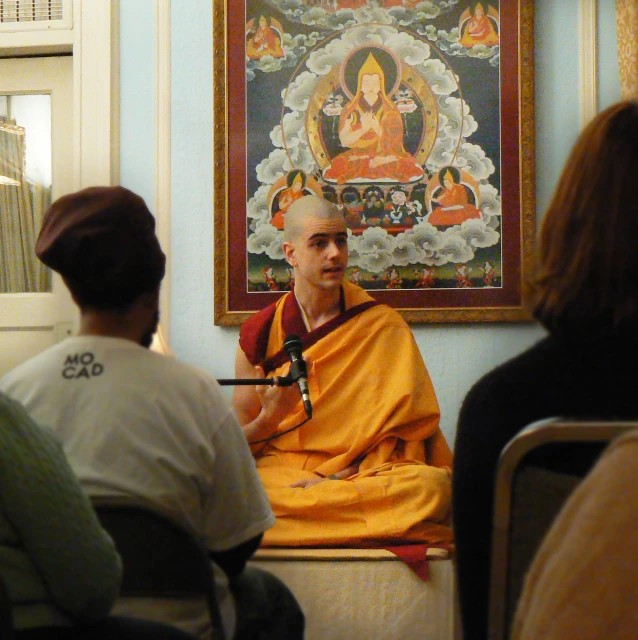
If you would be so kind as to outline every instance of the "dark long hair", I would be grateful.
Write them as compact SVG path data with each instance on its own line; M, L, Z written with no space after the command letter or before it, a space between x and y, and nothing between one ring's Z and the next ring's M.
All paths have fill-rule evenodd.
M551 331L563 331L587 334L598 333L635 333L638 328L638 101L624 101L608 108L596 116L582 132L573 148L561 175L554 195L543 220L533 275L528 283L526 295L533 314Z

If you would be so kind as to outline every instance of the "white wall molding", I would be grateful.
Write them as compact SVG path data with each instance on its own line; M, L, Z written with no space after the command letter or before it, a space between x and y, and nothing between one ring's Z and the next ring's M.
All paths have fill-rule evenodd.
M119 65L119 46L118 29L119 1L93 0L89 2L74 0L73 7L74 113L75 166L74 171L76 189L94 185L107 185L117 183L119 176Z
M597 31L597 0L580 0L579 9L579 76L580 98L580 112L581 128L585 126L596 114L598 110Z
M157 235L167 257L166 274L162 284L160 304L162 319L162 331L165 339L170 345L170 274L171 256L170 247L171 225L171 96L171 45L170 36L171 4L170 0L155 0L155 142L155 213L157 221Z

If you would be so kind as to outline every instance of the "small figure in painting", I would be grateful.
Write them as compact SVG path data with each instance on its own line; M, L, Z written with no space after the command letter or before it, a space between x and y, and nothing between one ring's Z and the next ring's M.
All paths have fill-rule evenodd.
M278 284L274 276L273 270L271 266L268 266L263 269L263 273L265 281L267 286L270 291L276 291L279 289Z
M296 200L304 196L304 188L306 185L306 176L304 172L300 170L294 170L288 173L286 180L288 187L280 192L278 202L278 210L273 216L270 223L279 230L283 230L284 226L284 216L289 206Z
M258 60L266 56L270 56L274 58L281 58L286 56L281 44L282 40L283 28L279 22L271 17L271 26L268 25L268 21L263 15L259 18L257 30L254 26L254 19L249 21L246 27L246 32L249 37L246 44L246 56L251 59Z
M391 225L400 225L404 223L409 214L409 210L407 204L407 197L405 191L398 189L392 192L391 197L393 205L389 213Z
M400 289L403 282L403 280L400 276L399 272L394 267L389 270L388 277L388 282L387 289Z
M412 93L410 89L398 89L396 92L394 101L398 108L401 113L410 113L414 112L418 108L412 97Z
M421 288L428 289L433 287L436 280L434 272L430 267L424 266L421 271L417 270L416 269L414 273L417 275L416 288Z
M384 198L383 191L378 187L370 187L365 190L364 195L363 222L373 225L380 224L385 212L383 200Z
M287 290L292 290L294 289L295 281L294 269L292 267L288 267L287 269L288 281L285 286L286 291Z
M356 286L361 286L361 282L362 278L360 270L358 267L353 267L349 273L349 281L353 284L358 285Z
M469 270L467 266L463 265L456 265L456 288L472 288L473 286L469 276Z
M460 183L460 173L457 168L449 166L442 168L438 175L439 188L435 189L431 198L433 210L428 220L429 223L435 226L447 226L459 224L469 219L481 219L480 210L470 202L466 186Z
M483 280L486 287L491 287L494 279L496 275L493 265L488 261L486 261L483 268L484 276Z
M417 200L409 201L406 204L408 212L408 216L407 220L410 221L412 220L417 223L421 222L424 219L421 215L422 208L423 206L421 202Z
M421 178L424 172L413 156L404 149L403 143L404 129L402 117L397 107L388 97L385 92L385 75L383 69L371 52L359 71L356 95L341 113L339 124L339 137L341 144L348 149L334 157L331 164L324 173L324 179L340 183L367 181L410 182Z
M361 227L363 205L358 192L354 187L348 187L341 193L341 198L343 205L343 211L345 220L348 227L354 229Z
M499 12L489 4L487 14L482 4L478 3L474 9L473 16L470 8L466 9L462 14L459 21L459 30L462 35L458 43L467 48L471 48L476 45L494 46L499 44L499 36L497 32L499 24Z
M335 94L331 93L331 94L327 96L326 100L322 109L323 113L329 116L339 116L343 108L343 101L344 97L340 94Z

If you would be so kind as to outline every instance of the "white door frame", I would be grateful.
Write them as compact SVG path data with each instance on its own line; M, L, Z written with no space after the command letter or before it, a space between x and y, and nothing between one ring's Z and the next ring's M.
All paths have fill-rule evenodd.
M73 187L77 190L87 186L120 184L119 45L119 0L72 0L72 29L49 29L14 32L3 32L0 41L0 57L32 54L73 53L74 80L74 104L73 108L74 142ZM167 257L167 271L161 291L162 327L164 338L169 340L170 270L170 205L171 201L170 148L170 0L154 0L148 7L155 12L155 118L156 144L155 165L155 210L158 237Z
M83 1L73 0L74 113L74 130L75 148L74 181L76 189L97 185L119 184L119 1L99 0Z

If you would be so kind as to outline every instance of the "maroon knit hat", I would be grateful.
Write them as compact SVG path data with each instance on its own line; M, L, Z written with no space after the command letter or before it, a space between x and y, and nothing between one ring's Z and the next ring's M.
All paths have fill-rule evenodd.
M61 197L53 203L46 213L36 245L36 255L47 266L60 273L81 305L107 309L127 307L141 294L156 291L164 275L166 259L155 234L155 220L141 197L122 187L92 187Z

